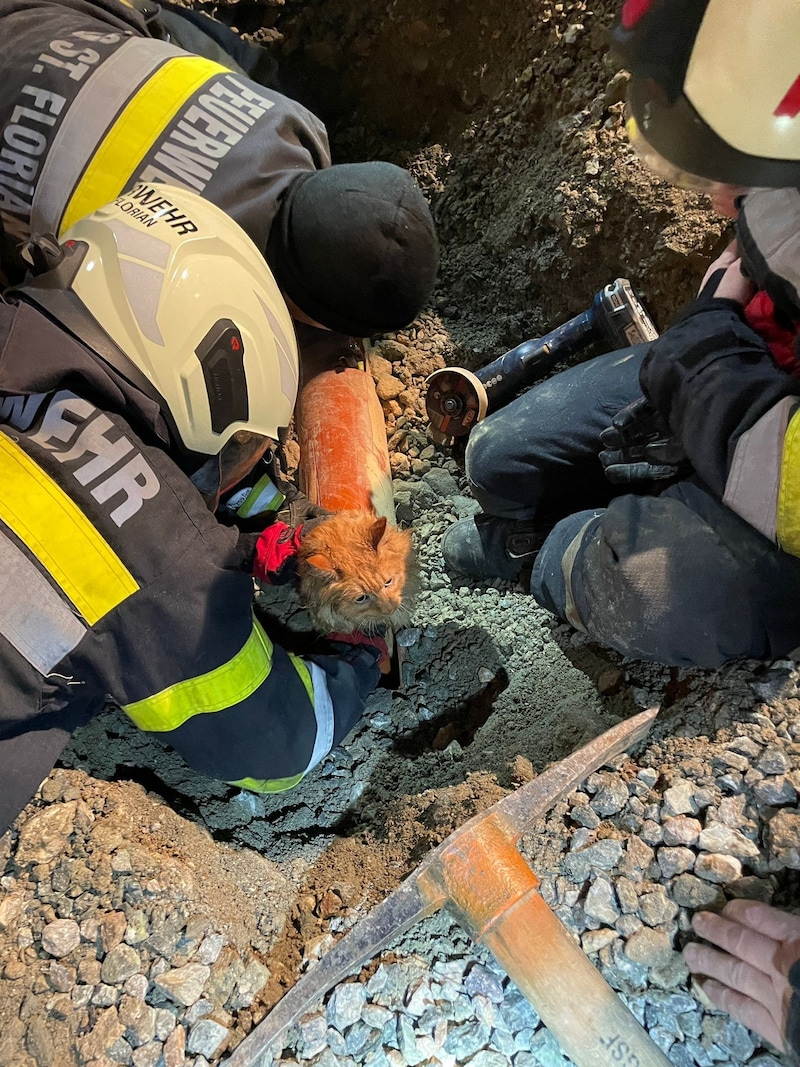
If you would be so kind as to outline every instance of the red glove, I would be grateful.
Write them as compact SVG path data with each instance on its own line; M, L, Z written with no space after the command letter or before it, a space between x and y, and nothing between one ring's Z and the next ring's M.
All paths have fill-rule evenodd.
M745 308L744 317L748 324L768 345L776 363L794 377L800 377L800 364L795 348L800 330L796 325L788 329L779 324L775 316L775 306L770 296L764 291L759 291Z
M379 668L382 674L388 673L390 666L390 655L386 641L378 635L368 635L358 630L348 634L340 633L331 633L326 636L329 641L355 646L360 645L377 649L380 654L378 661Z
M276 521L266 528L259 537L256 543L253 565L253 575L257 580L274 585L284 584L296 578L296 558L302 535L302 526L292 527L280 521Z

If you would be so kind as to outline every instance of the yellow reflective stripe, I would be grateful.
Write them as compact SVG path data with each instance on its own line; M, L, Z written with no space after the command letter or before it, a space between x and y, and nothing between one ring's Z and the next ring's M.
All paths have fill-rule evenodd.
M309 670L304 661L294 654L289 653L289 658L305 688L312 707L315 705L315 698L312 678Z
M303 779L305 772L299 774L291 777L276 779L264 779L260 780L249 778L229 782L229 784L260 793L273 793L282 792L294 788Z
M228 68L206 59L186 56L168 60L133 97L110 128L92 157L66 208L61 224L62 232L99 207L114 200L123 191L122 186L154 147L157 139L195 92L207 81L220 74L231 73Z
M776 534L778 543L783 550L795 556L800 556L800 411L792 417L787 429L784 442L776 520Z
M74 502L25 452L4 433L0 433L0 517L43 565L90 626L139 589L139 585L116 554Z
M258 622L254 618L252 632L242 649L230 660L208 673L177 683L154 695L123 707L126 713L143 730L161 732L174 730L195 715L217 712L233 706L252 695L270 674L272 663L272 643Z
M285 791L295 787L305 776L306 770L296 775L277 779L263 779L245 778L235 781L230 781L229 784L260 793L276 793ZM313 682L308 668L302 659L289 652L289 657L305 688L312 706L314 705L314 697Z

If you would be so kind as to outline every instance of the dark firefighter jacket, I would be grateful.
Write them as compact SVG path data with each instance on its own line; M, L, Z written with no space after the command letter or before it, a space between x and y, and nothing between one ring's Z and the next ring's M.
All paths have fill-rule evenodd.
M0 835L52 767L72 728L101 711L109 698L120 705L137 725L168 743L196 770L246 788L270 792L291 787L351 730L379 677L374 650L350 648L340 657L298 658L272 643L252 614L253 580L240 566L236 531L218 525L189 479L168 456L159 409L29 305L0 303L0 644Z
M650 345L639 373L642 390L664 417L706 486L722 502L789 555L800 556L800 381L776 365L765 341L744 321L742 307L734 301L715 298L705 290L676 323Z
M58 234L138 181L161 181L190 188L225 210L263 251L281 201L295 177L331 165L327 134L321 121L298 103L216 63L149 36L142 15L118 0L0 0L0 212L7 250L34 232Z

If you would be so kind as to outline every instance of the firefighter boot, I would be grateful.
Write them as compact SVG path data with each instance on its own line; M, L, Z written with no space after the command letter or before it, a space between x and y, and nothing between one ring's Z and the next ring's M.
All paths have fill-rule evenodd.
M541 525L533 520L510 520L482 514L458 521L444 533L441 548L446 563L459 574L485 579L499 578L511 581L517 580L524 569L530 569L546 535Z

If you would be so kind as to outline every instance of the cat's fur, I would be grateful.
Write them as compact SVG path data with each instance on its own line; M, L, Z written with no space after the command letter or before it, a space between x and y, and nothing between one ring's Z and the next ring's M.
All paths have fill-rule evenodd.
M386 627L398 628L408 622L417 583L417 569L413 551L411 533L394 526L370 512L339 511L317 523L303 536L297 558L300 592L315 625L323 633L360 631L372 634Z

